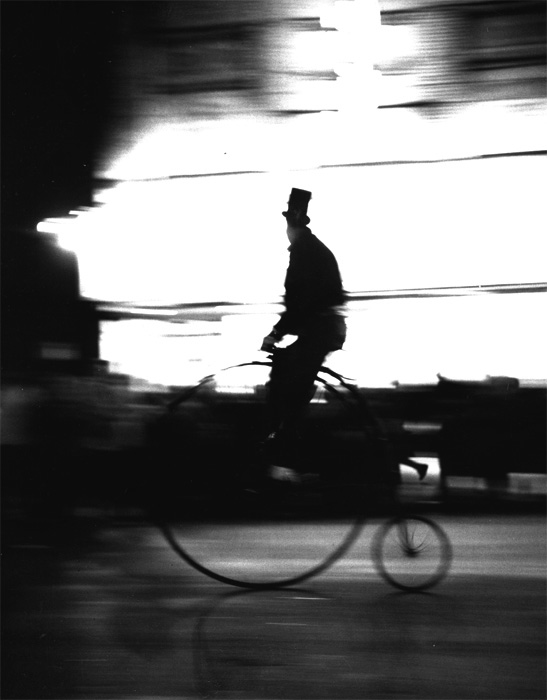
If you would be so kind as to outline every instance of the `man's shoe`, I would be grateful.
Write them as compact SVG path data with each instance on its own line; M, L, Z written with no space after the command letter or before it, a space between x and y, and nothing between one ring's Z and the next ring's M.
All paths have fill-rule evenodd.
M427 464L419 463L415 463L415 465L419 478L421 482L425 477L427 473L428 469L428 465Z
M300 483L302 479L298 472L291 468L279 465L270 465L268 476L272 479L276 481L290 482L291 483L296 484Z
M403 464L411 467L416 470L420 481L424 479L427 473L429 465L417 462L413 459L408 458L401 462Z

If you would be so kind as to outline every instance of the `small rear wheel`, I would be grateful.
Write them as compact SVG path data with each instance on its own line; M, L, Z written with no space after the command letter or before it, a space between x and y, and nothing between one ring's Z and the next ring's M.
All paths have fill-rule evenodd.
M372 546L373 561L379 574L389 583L400 590L411 591L422 591L432 588L445 578L451 565L452 557L452 548L448 537L439 524L425 517L416 515L393 518L382 525L374 535Z

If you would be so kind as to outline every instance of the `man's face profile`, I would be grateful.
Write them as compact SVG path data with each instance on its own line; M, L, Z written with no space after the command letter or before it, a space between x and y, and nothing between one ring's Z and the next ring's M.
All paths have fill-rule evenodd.
M291 245L295 242L298 237L300 230L300 228L293 224L287 219L287 226L286 230L287 236Z

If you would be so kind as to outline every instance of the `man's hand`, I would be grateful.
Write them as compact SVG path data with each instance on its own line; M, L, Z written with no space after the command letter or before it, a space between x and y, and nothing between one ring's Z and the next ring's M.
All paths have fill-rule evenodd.
M275 348L278 341L278 337L271 334L264 338L261 347L261 351L268 352L272 352Z

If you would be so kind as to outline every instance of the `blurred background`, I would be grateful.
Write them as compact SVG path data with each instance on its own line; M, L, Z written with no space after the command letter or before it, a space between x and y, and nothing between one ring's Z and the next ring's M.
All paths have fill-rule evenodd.
M148 407L173 388L186 386L230 363L252 359L280 310L288 255L281 213L293 185L312 190L311 228L336 254L349 296L347 344L331 358L331 366L382 398L380 402L423 435L468 412L478 434L487 417L480 396L486 391L504 423L487 429L505 437L511 456L499 473L545 474L545 294L543 186L546 172L546 9L543 1L454 2L426 0L263 2L3 2L2 225L2 447L22 446L36 439L28 424L50 388L81 409L94 446L108 451L141 445ZM460 383L460 395L448 408L439 397ZM546 489L536 477L526 489Z
M2 41L1 375L3 698L245 697L504 698L545 698L546 307L545 240L547 17L545 0L188 0L147 2L4 0L0 5ZM142 510L142 476L172 461L149 440L170 396L225 366L265 358L258 348L280 312L288 257L283 212L292 186L312 191L310 228L336 254L348 294L346 346L329 358L329 367L350 377L407 452L430 467L423 483L403 464L398 492L404 502L439 516L456 550L453 574L439 594L409 598L387 593L373 578L369 554L360 546L310 590L232 596L176 559ZM272 527L254 545L282 543L299 566L322 540L318 532L303 542ZM226 380L214 383L213 393L232 419L256 387ZM192 417L204 439L230 439L230 428L198 413ZM218 530L212 540L222 551L230 538Z

